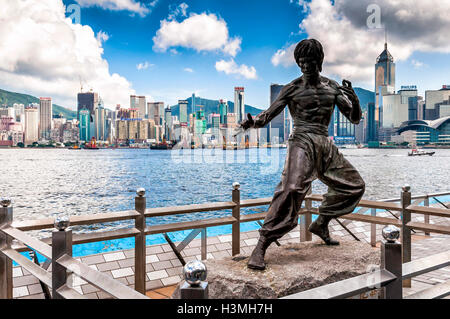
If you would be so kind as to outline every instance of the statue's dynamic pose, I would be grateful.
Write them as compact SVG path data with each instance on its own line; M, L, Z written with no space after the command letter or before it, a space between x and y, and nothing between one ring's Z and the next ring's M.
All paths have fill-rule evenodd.
M322 45L317 40L309 39L300 42L296 47L294 54L295 60L303 73L301 77L284 86L278 97L270 107L254 118L248 113L248 119L239 124L241 129L262 128L288 106L294 125L293 131L289 139L288 149L282 178L276 189L266 217L260 232L260 238L248 262L248 267L252 269L265 270L264 254L270 244L296 227L299 212L303 200L310 188L313 181L317 178L328 186L328 192L324 195L322 204L319 208L319 216L309 227L310 232L317 235L328 245L338 245L339 242L330 238L328 227L329 220L352 212L359 202L365 190L365 183L356 169L347 161L328 137L328 126L336 104L340 111L353 124L359 124L362 115L359 100L349 81L343 80L342 87L336 82L320 75L324 56Z

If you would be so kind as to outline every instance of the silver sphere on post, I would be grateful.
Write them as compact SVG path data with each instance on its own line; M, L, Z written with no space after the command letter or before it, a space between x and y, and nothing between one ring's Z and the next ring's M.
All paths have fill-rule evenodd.
M394 243L399 239L400 235L400 229L397 227L393 225L388 225L382 229L382 235L385 240L389 243Z
M10 206L11 204L11 199L9 198L0 198L0 203L1 207L4 207L5 208Z
M404 192L409 192L411 190L411 186L407 184L403 186L402 189Z
M238 182L234 182L232 185L233 189L235 190L239 190L240 188L240 183Z
M184 278L188 284L189 284L193 287L199 286L201 282L206 280L207 276L207 270L206 266L203 262L196 260L195 261L191 261L186 264L183 269L183 274Z
M54 224L55 228L59 231L63 231L67 229L70 225L70 216L67 214L59 214L55 219Z
M146 192L147 191L143 188L139 188L138 190L137 188L136 194L140 197L144 197Z

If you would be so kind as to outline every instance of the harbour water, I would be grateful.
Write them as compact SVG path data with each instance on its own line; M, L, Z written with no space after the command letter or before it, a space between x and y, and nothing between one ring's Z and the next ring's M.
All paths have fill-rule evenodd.
M236 181L241 184L241 199L271 197L282 173L286 149L253 149L230 151L199 149L195 150L169 151L121 149L107 149L95 151L58 149L0 149L0 196L12 197L14 209L14 220L18 221L53 217L61 213L80 215L133 209L136 188L143 187L147 190L147 207L155 207L183 205L217 201L229 201L231 197L232 183ZM401 188L405 184L411 185L413 195L449 191L450 163L450 149L437 149L435 156L407 157L407 149L341 149L342 153L360 172L366 183L365 199L378 199L399 197ZM229 211L224 211L155 218L146 221L150 224L155 224L229 215ZM113 230L124 226L127 222L75 227L74 232L89 232L95 230ZM327 187L317 180L313 185L313 193L325 193ZM227 231L227 227L218 229L208 229L208 235L216 235ZM153 243L163 241L162 236L155 236L147 240ZM48 236L47 230L34 234L39 237ZM257 225L242 226L254 230Z

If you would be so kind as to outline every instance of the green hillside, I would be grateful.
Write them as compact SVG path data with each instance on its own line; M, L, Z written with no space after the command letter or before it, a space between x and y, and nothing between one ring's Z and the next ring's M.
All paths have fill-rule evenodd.
M206 117L212 113L219 113L218 107L219 103L219 100L212 100L199 97L196 97L196 105L202 105ZM355 91L360 101L361 107L363 110L367 110L367 106L370 102L374 103L374 92L364 89L356 87ZM249 105L245 105L245 112L250 113L254 116L259 114L262 110L262 107L258 108ZM188 114L192 114L192 97L187 98L188 104L187 110ZM175 105L171 107L173 115L179 116L179 105ZM228 101L229 111L231 113L235 112L234 109L234 102Z
M23 104L26 106L32 103L39 103L39 98L30 95L12 92L6 91L0 89L0 105L5 105L12 106L14 103ZM57 115L61 114L69 120L76 119L76 112L55 104L53 104L53 115Z

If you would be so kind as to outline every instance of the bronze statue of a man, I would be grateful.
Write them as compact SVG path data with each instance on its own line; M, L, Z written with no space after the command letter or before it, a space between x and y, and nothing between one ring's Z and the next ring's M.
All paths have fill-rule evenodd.
M240 124L240 129L262 128L288 106L294 125L293 131L289 139L288 149L282 178L276 189L266 217L260 232L260 238L248 262L248 268L260 270L265 270L264 254L270 244L296 227L300 208L303 200L315 179L319 179L328 186L328 192L324 195L322 204L319 208L320 215L309 227L310 232L317 235L328 245L337 245L340 243L329 236L328 223L332 219L352 212L364 194L365 184L357 170L347 161L328 137L328 126L336 104L340 111L353 124L359 124L362 115L359 100L349 81L343 80L342 85L321 75L324 52L319 40L305 39L297 45L294 54L295 60L303 73L301 77L284 86L276 100L271 106L253 119L249 113L247 119Z

